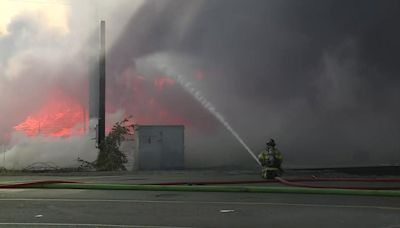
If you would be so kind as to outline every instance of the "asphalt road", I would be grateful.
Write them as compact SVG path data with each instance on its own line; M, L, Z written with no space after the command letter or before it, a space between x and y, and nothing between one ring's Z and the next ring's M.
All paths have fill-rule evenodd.
M390 197L352 196L338 195L324 195L245 193L182 192L128 191L76 190L46 189L0 189L0 227L308 227L363 227L400 228L400 197ZM0 182L23 182L31 180L42 180L55 179L74 180L95 183L150 183L187 180L191 181L202 180L244 180L259 179L258 175L251 172L199 172L150 172L119 174L79 174L51 176L42 175L36 176L0 176Z
M1 207L0 220L0 227L164 227L326 227L381 227L389 228L400 227L400 198L320 195L264 194L240 193L208 193L174 192L80 190L21 189L13 190L0 190L0 203Z

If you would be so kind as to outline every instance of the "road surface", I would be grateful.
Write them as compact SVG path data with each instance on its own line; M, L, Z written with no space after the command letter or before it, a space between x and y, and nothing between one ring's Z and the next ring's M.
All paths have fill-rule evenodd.
M48 189L0 189L0 227L325 227L365 227L400 228L400 197L385 197L324 195L245 193L180 192L128 191L78 190ZM86 177L92 182L105 182L125 179L126 181L151 180L151 175L143 176L133 175L115 176L106 176ZM9 181L19 177L2 177L0 179ZM42 176L38 179L47 178Z

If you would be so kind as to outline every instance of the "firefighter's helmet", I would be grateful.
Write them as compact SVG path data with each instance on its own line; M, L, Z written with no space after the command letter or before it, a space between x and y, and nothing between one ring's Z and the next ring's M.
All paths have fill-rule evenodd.
M266 143L267 147L272 147L272 148L276 146L276 144L274 139L270 138L270 139L267 143L267 145Z

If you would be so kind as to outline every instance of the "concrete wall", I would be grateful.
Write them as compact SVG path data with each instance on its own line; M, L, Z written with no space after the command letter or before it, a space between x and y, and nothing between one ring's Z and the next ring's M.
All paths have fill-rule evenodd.
M159 170L184 169L184 126L182 125L142 125L143 126L138 126L135 132L135 144L136 144L134 152L134 169L147 170Z

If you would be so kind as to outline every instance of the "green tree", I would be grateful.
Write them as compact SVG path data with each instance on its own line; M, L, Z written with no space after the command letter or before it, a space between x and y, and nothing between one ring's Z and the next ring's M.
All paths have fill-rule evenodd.
M133 122L130 117L119 122L115 123L110 133L104 139L99 146L99 153L96 161L95 166L98 171L115 171L126 170L125 166L123 165L127 163L127 157L120 149L121 142L124 140L127 135L132 135L134 130L134 124L131 123Z

